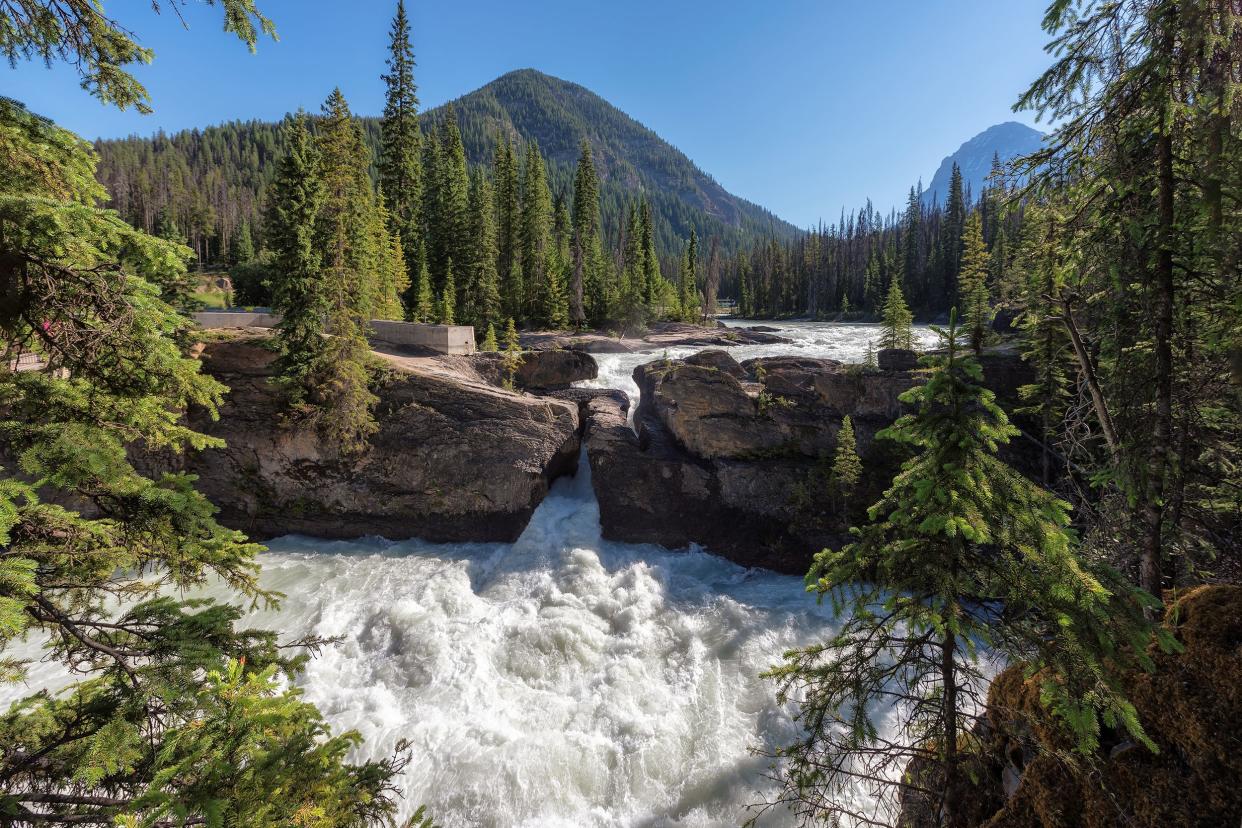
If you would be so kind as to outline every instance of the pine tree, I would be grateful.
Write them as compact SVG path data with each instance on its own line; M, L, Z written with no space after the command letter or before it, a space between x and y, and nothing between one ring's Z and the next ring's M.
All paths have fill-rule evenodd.
M570 322L576 327L584 327L589 317L600 321L606 301L603 297L602 275L599 271L600 221L599 186L590 143L584 139L581 145L580 155L574 179L573 209L572 274L569 291L570 307Z
M987 280L990 268L990 256L984 243L980 212L974 211L967 220L964 235L964 250L959 281L959 290L964 307L963 320L972 347L977 355L981 353L990 326L992 315Z
M880 330L880 349L913 349L912 315L906 304L900 281L895 278L891 281L884 309Z
M439 181L437 228L440 235L440 252L443 257L441 264L450 259L460 265L472 261L469 206L469 177L464 146L455 109L451 103L446 106L445 114L439 125L439 136L441 171ZM432 260L434 274L436 261Z
M1032 483L996 457L997 449L1018 433L983 386L981 368L957 343L956 319L951 319L944 356L923 357L930 371L928 382L901 395L915 409L879 435L915 449L852 543L840 549L818 553L807 580L822 599L828 597L843 625L829 641L788 653L784 663L767 674L778 682L780 702L799 699L805 736L777 754L784 801L797 802L818 820L850 819L859 783L873 785L894 813L901 792L924 797L946 825L960 825L969 757L964 751L983 712L978 701L987 689L980 651L1027 663L1041 688L1040 698L1077 752L1093 753L1105 723L1152 747L1123 692L1120 666L1152 664L1146 650L1152 633L1141 614L1149 599L1131 589L1118 574L1080 559L1069 526L1068 505ZM922 768L901 767L908 757L921 757Z
M677 314L682 321L698 321L697 305L698 285L697 277L698 269L698 254L697 233L693 227L691 232L685 255L682 262L682 270L679 281L678 304Z
M403 258L412 269L420 261L423 236L422 219L423 186L422 151L422 134L419 126L417 88L413 79L414 57L410 41L410 26L406 13L404 0L399 0L390 31L389 55L387 59L388 73L381 76L386 86L385 105L380 127L379 182L389 213L388 230L401 238Z
M342 828L392 819L397 807L393 784L402 757L352 764L357 734L335 734L292 686L306 659L295 650L322 644L312 637L287 648L275 632L239 625L246 605L276 609L281 598L258 583L260 547L216 522L212 504L194 488L194 477L172 470L152 480L130 462L151 447L176 454L221 446L220 440L197 432L179 414L193 407L214 418L227 389L180 349L195 337L191 324L163 299L167 290L183 282L190 249L148 236L101 207L108 196L96 180L96 157L88 143L6 99L0 105L0 260L20 262L21 291L7 292L0 318L0 351L20 356L36 341L48 371L0 371L0 478L0 672L6 682L23 682L27 665L11 649L20 641L45 641L44 662L60 664L67 685L16 701L0 717L5 822L63 825L245 824L265 828L294 824L313 814L321 828ZM144 107L145 91L122 67L150 55L92 6L69 6L52 31L8 30L4 49L19 54L77 55L87 85L103 100ZM296 169L313 170L307 140L279 168L269 203L273 223L285 229L279 250L301 275L315 270L307 240L316 202L313 176L291 176ZM253 43L256 12L241 0L223 0L227 28ZM221 602L202 596L207 585L227 593Z
M230 266L247 263L254 259L256 254L249 221L243 221L237 233L230 241L229 262Z
M479 330L489 327L501 318L502 308L497 267L498 256L493 185L480 168L472 175L470 198L472 260L468 287L466 291L467 301L464 311L464 320Z
M312 143L305 115L300 113L287 123L287 152L279 163L269 194L265 236L273 253L272 307L282 318L277 328L276 341L280 353L274 368L287 398L295 408L304 403L324 353L325 318L328 310L328 297L321 284L321 254L314 237L323 197L319 173L319 157Z
M502 365L504 376L503 384L506 389L513 390L515 382L516 373L523 362L520 340L514 320L510 317L506 327Z
M1069 362L1071 358L1070 339L1062 318L1063 310L1057 304L1065 288L1059 260L1061 253L1058 243L1056 217L1050 207L1032 204L1028 206L1014 269L1025 276L1022 295L1025 308L1019 319L1024 341L1023 359L1034 369L1035 381L1019 388L1019 395L1027 405L1018 412L1038 419L1040 427L1042 481L1047 485L1052 482L1053 445L1070 404Z
M847 415L843 419L841 427L838 433L831 474L836 496L842 500L842 514L848 514L848 503L862 474L862 464L857 452L856 438L851 417Z
M326 293L327 337L324 358L309 394L315 409L313 416L323 437L347 454L364 450L367 437L377 429L371 413L377 399L368 388L370 379L367 334L377 298L375 276L381 253L375 242L373 216L376 206L369 174L370 152L339 88L328 97L316 139L324 197L318 216L315 239L324 256L318 287Z
M498 243L498 271L503 310L509 317L520 317L525 305L524 282L521 269L522 239L521 188L519 182L518 167L513 146L509 141L498 141L494 153L494 176L496 183L496 199Z
M436 315L436 307L429 268L424 255L420 253L420 257L416 285L414 292L415 299L411 312L412 321L425 324L433 321Z
M749 257L739 251L736 269L738 284L738 313L743 317L751 317L754 312L750 287L750 276Z
M488 323L485 336L480 348L481 352L498 352L498 345L495 331L495 327L493 323Z
M537 143L531 142L527 148L521 183L521 272L525 285L523 291L526 303L524 316L548 325L548 260L551 248L552 214L552 201L546 178L544 164Z
M646 313L654 313L661 293L661 283L662 279L658 256L655 246L655 233L652 213L649 201L644 197L640 203L639 212L638 239L641 265L642 287L642 300Z
M572 273L571 237L572 231L570 219L563 199L557 198L554 205L553 217L552 243L549 252L545 284L542 290L543 315L551 329L562 329L568 327L570 319L570 306L567 285Z
M445 325L455 325L456 291L453 269L452 260L446 262L442 283L440 299L437 306L438 314L438 324Z
M962 266L963 240L968 207L963 190L963 180L960 168L955 162L952 167L949 192L946 200L940 245L940 262L944 295L953 303L960 301L961 296L958 285L958 281Z
M409 276L399 235L389 230L392 223L381 196L377 201L372 216L372 232L379 254L375 276L375 292L372 318L388 320L400 320L404 318L403 296L407 294L409 287Z
M913 297L917 301L923 297L917 288L921 283L923 275L924 252L923 243L923 214L921 184L919 189L912 187L909 192L907 204L902 223L901 246L901 254L902 268L900 278L913 292Z

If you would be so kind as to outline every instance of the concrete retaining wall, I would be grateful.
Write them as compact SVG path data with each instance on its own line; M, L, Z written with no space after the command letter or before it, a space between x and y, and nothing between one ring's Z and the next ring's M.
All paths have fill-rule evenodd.
M276 326L280 320L280 316L269 312L215 311L193 313L194 320L204 328L233 328L248 327L271 328Z
M382 320L372 320L372 340L399 346L415 346L430 349L442 354L459 355L475 353L475 336L473 327L433 325ZM275 327L280 321L280 315L264 312L235 312L213 311L196 313L192 316L198 324L205 328Z
M472 326L456 326L434 325L378 320L373 320L371 324L372 330L372 339L396 345L406 345L430 348L440 353L456 355L470 354L475 352L475 334Z

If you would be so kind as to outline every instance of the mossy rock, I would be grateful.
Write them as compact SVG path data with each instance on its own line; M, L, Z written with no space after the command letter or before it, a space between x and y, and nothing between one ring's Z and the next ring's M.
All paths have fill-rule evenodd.
M995 679L989 695L988 717L994 733L990 749L1000 761L1022 764L1019 785L998 812L980 824L985 828L1189 828L1242 825L1242 586L1202 586L1180 597L1170 606L1165 620L1184 649L1177 653L1153 652L1156 671L1135 676L1129 693L1147 733L1159 747L1158 754L1116 738L1094 762L1075 768L1057 757L1065 744L1038 703L1038 678L1026 676L1020 666L1010 667ZM991 791L985 788L979 795L986 800Z

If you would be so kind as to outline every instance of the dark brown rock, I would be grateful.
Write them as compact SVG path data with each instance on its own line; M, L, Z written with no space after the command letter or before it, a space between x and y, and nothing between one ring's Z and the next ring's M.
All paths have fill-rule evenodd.
M890 479L897 460L890 447L876 442L874 435L902 412L897 396L920 380L913 374L862 371L833 361L783 357L746 361L741 381L719 355L701 354L683 360L655 362L635 369L634 377L642 392L633 430L627 426L622 407L596 398L585 410L588 449L605 537L632 542L653 542L675 549L694 542L735 562L795 573L805 572L813 554L828 544L842 541L847 523L843 505L854 519ZM834 503L827 495L827 460L835 446L843 416L852 415L866 474L851 504Z
M587 449L592 472L592 483L599 502L603 537L639 543L656 543L672 549L698 544L737 563L791 573L804 573L811 556L819 547L789 532L779 510L744 512L728 501L716 465L694 460L681 451L662 431L649 431L642 441L627 424L624 407L615 397L597 396L587 406ZM764 491L774 491L773 481L778 475L791 487L799 478L791 464L768 463L765 472L769 479Z
M877 351L877 363L880 370L889 371L910 371L919 368L919 357L917 352L909 349L888 348Z
M227 441L224 449L208 449L181 461L184 469L199 475L198 487L219 509L222 523L262 538L291 533L340 538L374 535L396 538L418 537L434 541L512 541L518 537L555 477L573 470L579 448L578 406L572 402L507 392L443 367L454 363L427 361L428 369L396 370L380 389L376 417L379 427L363 454L348 458L322 442L312 429L283 423L281 408L268 380L273 354L251 339L209 343L203 355L204 369L231 388L217 423L202 415L191 415L193 427Z
M724 350L714 349L707 349L691 355L685 358L685 363L708 368L726 373L740 380L747 378L745 370L733 357Z
M594 379L598 374L598 365L589 353L567 350L526 351L514 377L515 387L536 391L547 391L567 388L579 381ZM480 376L493 385L500 386L503 381L503 355L498 353L480 353L469 357Z

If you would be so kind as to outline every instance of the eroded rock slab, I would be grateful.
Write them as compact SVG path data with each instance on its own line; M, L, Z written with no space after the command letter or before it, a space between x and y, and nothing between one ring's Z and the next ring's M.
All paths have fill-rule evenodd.
M294 532L337 539L375 534L395 539L413 537L436 541L515 541L556 477L574 469L579 446L578 406L571 402L504 391L455 368L455 360L392 359L396 369L380 390L376 416L379 429L362 455L346 458L320 440L312 429L284 424L276 395L268 382L273 354L255 338L209 343L202 356L204 369L231 388L217 423L199 414L190 415L195 428L228 441L225 449L209 449L180 461L185 469L200 475L198 486L219 508L222 522L260 539Z
M604 537L631 542L651 542L678 549L694 543L741 564L802 575L819 548L844 541L846 526L890 478L897 461L890 445L878 443L873 436L902 412L896 396L922 379L912 372L867 372L829 360L777 357L737 363L724 351L705 351L683 360L653 362L634 371L642 396L632 429L627 425L625 406L609 396L592 398L584 408L588 449ZM867 473L855 496L848 502L831 497L826 473L843 416L852 415Z

